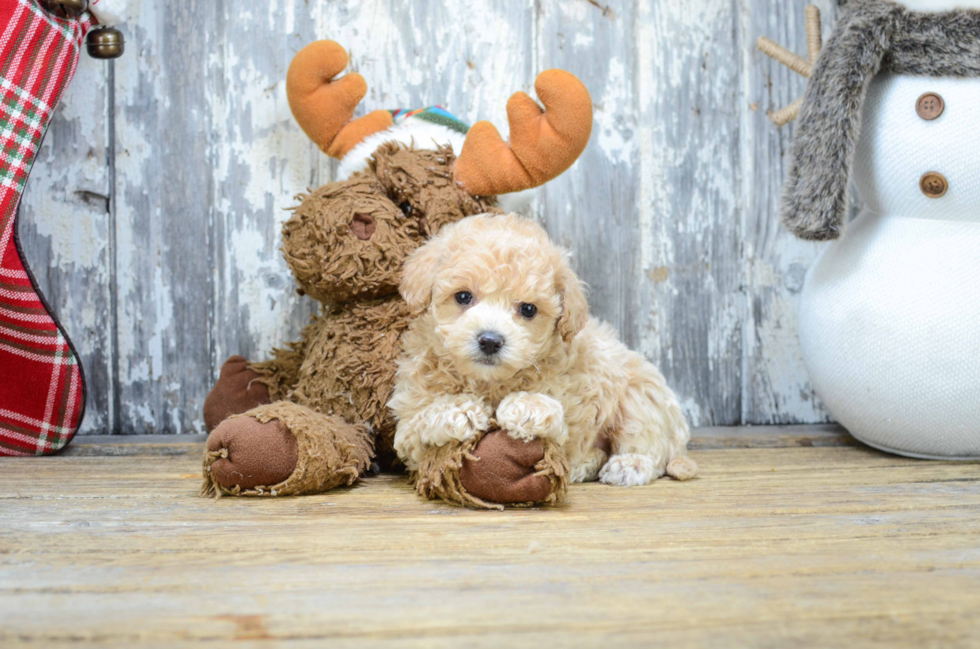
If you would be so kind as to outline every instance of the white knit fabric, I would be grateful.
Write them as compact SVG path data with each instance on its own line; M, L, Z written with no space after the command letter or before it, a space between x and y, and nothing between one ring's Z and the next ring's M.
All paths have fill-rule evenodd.
M129 0L96 0L90 3L89 10L100 24L104 26L113 26L123 22L127 12Z
M836 419L858 438L878 448L913 456L980 458L980 80L881 75L872 82L865 106L861 139L856 152L853 176L867 207L847 228L842 239L827 246L809 272L800 302L799 331L804 358L816 391ZM936 92L945 100L945 112L933 122L917 117L915 103L924 92ZM944 174L950 185L944 197L930 200L919 190L919 178L929 170Z
M367 169L370 156L385 142L394 141L420 149L435 149L440 146L450 146L457 155L462 151L466 135L442 125L418 119L409 118L383 131L370 135L357 145L341 160L338 172L338 180L348 179L353 173ZM539 192L539 187L522 191L498 196L498 206L506 212L513 212L529 216L533 214L533 203Z
M370 135L358 144L342 159L338 172L338 179L347 179L355 172L367 169L369 157L385 142L394 141L420 149L430 149L434 150L440 146L451 146L457 153L462 150L465 134L453 130L443 125L419 119L409 118L384 130Z

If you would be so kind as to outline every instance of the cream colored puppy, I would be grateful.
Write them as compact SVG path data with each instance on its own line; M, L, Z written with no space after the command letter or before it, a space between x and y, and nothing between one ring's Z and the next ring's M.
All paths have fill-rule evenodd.
M551 243L545 231L535 223L515 215L499 216L479 215L448 226L407 260L400 289L409 306L420 313L403 337L404 355L399 365L395 391L389 403L398 420L394 446L408 469L416 469L427 447L444 445L452 440L464 441L487 431L492 416L513 437L521 439L550 438L563 446L570 464L572 482L600 479L603 483L626 486L644 485L666 473L681 480L693 477L698 467L686 454L689 430L676 398L656 367L618 341L612 327L590 318L581 283L569 267L567 254ZM596 442L608 439L611 456Z

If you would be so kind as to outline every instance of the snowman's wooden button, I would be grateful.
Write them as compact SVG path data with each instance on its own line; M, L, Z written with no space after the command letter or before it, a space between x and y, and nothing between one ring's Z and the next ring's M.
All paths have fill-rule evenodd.
M948 189L948 183L945 177L941 174L937 172L927 172L920 178L920 189L928 198L939 198L943 196Z
M916 103L916 113L924 120L930 121L939 118L944 110L944 102L941 96L936 93L928 92L919 97Z

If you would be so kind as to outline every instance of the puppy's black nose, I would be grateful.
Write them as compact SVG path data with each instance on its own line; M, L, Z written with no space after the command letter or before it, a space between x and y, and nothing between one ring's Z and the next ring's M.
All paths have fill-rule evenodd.
M502 336L495 332L481 332L477 339L478 344L482 353L488 356L495 354L504 346L504 340Z

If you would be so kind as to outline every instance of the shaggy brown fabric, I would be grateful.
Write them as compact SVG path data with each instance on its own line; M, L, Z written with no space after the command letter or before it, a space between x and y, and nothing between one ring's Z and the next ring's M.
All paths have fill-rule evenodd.
M208 437L206 448L209 456L216 457L210 468L211 477L219 484L229 488L236 486L248 490L260 485L277 484L286 480L294 471L298 457L298 445L295 437L282 422L275 420L263 423L251 417L237 417L225 421Z
M257 408L244 414L233 417L222 424L212 437L221 432L226 445L222 448L219 441L212 445L210 438L205 453L202 495L218 497L222 495L264 496L282 496L318 493L342 485L352 485L361 474L369 468L373 451L373 437L364 426L353 426L336 417L324 415L294 403L280 401ZM260 443L248 439L238 440L238 436L249 438L261 433L275 434L281 429L293 435L297 444L295 468L285 479L273 484L258 484L244 488L242 479L232 474L227 484L213 469L213 464L228 458L235 465L238 461L233 452L241 440L241 447L251 443L257 449ZM262 442L280 456L268 460L270 464L283 465L287 462L283 457L288 450L277 434L275 442ZM264 424L275 421L280 424L275 428L254 426L250 421L239 422L240 418Z
M292 401L353 423L363 424L377 436L376 461L385 470L399 465L392 447L395 423L386 405L393 389L400 335L406 328L411 314L397 292L402 262L433 231L472 214L496 211L494 198L475 199L454 184L450 170L455 158L450 148L415 150L391 141L379 147L369 162L369 171L355 174L347 181L331 183L305 196L283 229L283 252L303 292L325 303L323 309L302 332L301 341L273 351L273 359L249 365L262 375L272 398Z
M380 146L369 164L372 171L380 180L387 190L392 201L411 217L421 220L422 236L429 236L439 231L444 225L458 221L468 215L498 211L495 197L475 198L456 185L450 170L456 160L451 147L441 147L437 150L408 149L395 142L389 142Z
M283 228L283 253L302 291L321 302L338 304L396 294L401 266L407 256L421 245L429 230L436 231L447 223L457 221L468 215L489 211L495 199L475 199L456 186L451 179L450 166L454 159L449 147L437 151L409 149L392 141L380 146L369 162L370 171L354 173L348 180L330 183L305 196ZM367 220L374 224L370 236L365 237Z
M468 493L484 501L503 504L537 502L546 500L552 491L552 484L548 477L537 473L534 466L544 458L544 442L539 439L526 442L512 438L503 431L495 431L483 436L470 454L465 455L460 470L460 482Z
M298 438L298 456L294 473L277 484L246 487L215 479L214 471L205 471L206 494L281 495L320 491L355 480L373 458L385 470L399 465L392 446L396 422L386 405L393 390L400 338L412 314L397 292L402 263L432 232L472 214L494 211L495 198L472 198L453 181L450 171L454 161L452 149L417 150L392 142L377 148L367 171L353 174L349 180L328 184L305 196L283 228L283 253L300 287L300 291L324 303L321 310L302 331L299 341L273 351L271 359L247 366L260 375L274 404L246 413L261 422L277 419ZM560 482L565 470L561 460L550 459L546 448L543 469L552 483ZM205 460L206 469L226 455L233 460L233 449L219 446ZM345 455L335 446L339 439L359 450Z
M520 440L514 440L501 431L494 431L480 438L461 443L455 441L431 451L411 477L420 496L430 499L440 498L448 503L483 509L503 509L504 505L513 506L529 506L539 504L555 504L561 501L567 493L568 477L567 461L561 447L549 440L526 443ZM481 442L488 438L487 443L481 447ZM503 474L497 475L494 470L500 470Z
M408 327L410 315L407 305L399 298L387 298L368 302L348 304L327 310L304 331L307 341L307 353L300 371L297 387L290 395L290 400L310 407L319 412L340 417L349 422L364 423L377 437L378 464L387 469L395 465L396 457L392 449L395 421L386 405L394 388L397 359L400 353L400 336Z
M300 341L287 343L287 348L277 348L272 350L273 359L256 363L249 363L249 367L261 376L261 381L267 386L271 402L275 401L286 400L293 388L298 382L300 369L305 355L306 340L305 331L314 325L312 323L304 329L304 334ZM312 322L316 322L315 316Z
M236 355L228 358L222 366L218 380L206 398L203 409L203 415L206 427L209 432L213 430L223 421L232 415L240 414L260 405L270 403L270 393L264 378L260 373L249 367L244 357Z
M344 303L356 300L373 299L397 292L398 272L406 257L421 244L417 219L407 217L387 196L383 187L374 176L366 173L356 173L348 180L328 184L305 196L283 228L283 253L302 291L317 300L329 303ZM356 216L373 220L376 230L366 239L359 238L351 228Z

